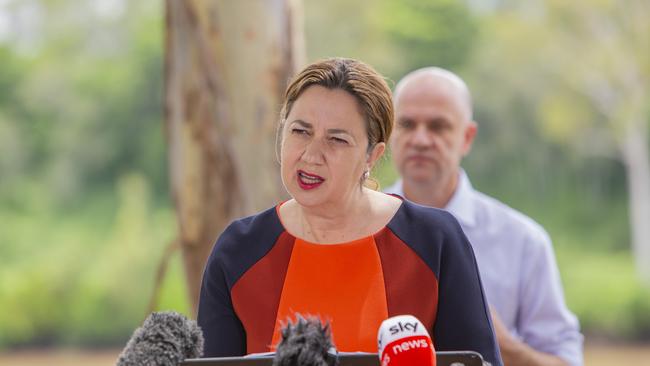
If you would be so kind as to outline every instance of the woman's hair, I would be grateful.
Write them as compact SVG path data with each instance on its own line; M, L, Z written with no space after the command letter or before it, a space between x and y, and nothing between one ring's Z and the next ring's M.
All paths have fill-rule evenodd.
M281 141L281 136L285 121L294 103L305 90L311 86L318 85L330 89L341 89L351 94L357 101L364 117L369 144L367 150L370 151L379 142L388 142L392 129L394 116L391 90L382 76L370 66L360 61L346 58L330 58L313 63L305 68L294 78L286 89L277 136L278 146Z

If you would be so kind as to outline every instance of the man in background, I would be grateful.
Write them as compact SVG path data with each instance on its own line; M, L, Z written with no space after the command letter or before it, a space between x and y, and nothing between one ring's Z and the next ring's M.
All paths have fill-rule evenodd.
M487 299L490 305L494 327L505 365L582 365L582 337L576 317L567 309L550 239L544 229L530 218L500 202L473 189L468 177L460 165L462 158L469 153L477 130L477 124L473 121L471 96L465 83L456 75L446 70L432 67L414 71L404 77L397 85L394 96L396 118L390 145L394 161L401 176L400 180L385 191L398 194L418 204L446 209L457 218L474 249Z

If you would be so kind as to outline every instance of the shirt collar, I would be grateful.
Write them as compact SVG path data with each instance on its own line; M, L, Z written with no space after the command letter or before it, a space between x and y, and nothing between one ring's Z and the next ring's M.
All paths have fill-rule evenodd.
M472 197L474 190L465 171L462 168L459 173L458 185L454 193L444 209L450 212L465 226L473 227L476 223L475 212Z
M472 197L474 190L465 171L460 168L458 184L456 189L450 200L444 209L453 214L461 223L464 226L473 227L476 223L475 212ZM400 178L395 184L386 189L385 193L396 194L404 197L403 184L403 180Z

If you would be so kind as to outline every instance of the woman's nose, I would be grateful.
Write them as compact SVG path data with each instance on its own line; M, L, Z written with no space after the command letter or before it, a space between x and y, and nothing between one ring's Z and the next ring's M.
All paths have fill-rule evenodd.
M323 156L323 143L318 139L312 139L305 147L301 159L305 162L311 164L317 164L322 163L324 159Z

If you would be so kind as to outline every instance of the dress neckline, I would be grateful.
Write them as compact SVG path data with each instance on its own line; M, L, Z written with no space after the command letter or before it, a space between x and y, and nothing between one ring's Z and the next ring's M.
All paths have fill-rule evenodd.
M274 211L275 215L283 229L289 236L300 241L303 244L310 246L315 246L333 248L345 246L362 244L382 233L388 228L404 208L406 200L402 196L395 194L387 194L398 198L402 201L400 205L388 222L382 227L374 233L347 241L343 242L336 242L320 243L307 240L292 233L288 230L279 213L279 210L282 205L288 201L288 199L277 204Z

